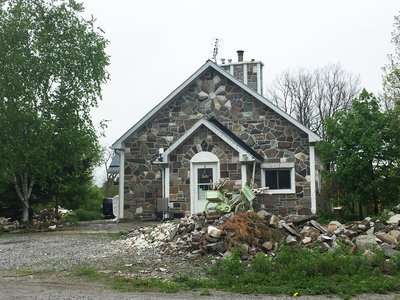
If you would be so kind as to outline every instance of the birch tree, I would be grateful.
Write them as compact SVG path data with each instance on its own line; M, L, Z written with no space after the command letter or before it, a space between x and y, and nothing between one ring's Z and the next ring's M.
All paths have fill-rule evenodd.
M1 176L13 181L17 193L23 205L23 220L28 221L29 202L34 184L40 184L55 176L62 176L67 163L77 167L87 158L92 157L98 146L96 132L91 120L90 109L97 106L97 102L101 97L101 85L109 79L106 67L109 63L109 58L105 52L107 40L102 36L103 32L94 26L94 19L85 20L81 15L84 10L83 5L74 1L26 0L0 0L0 102L0 154ZM68 115L74 124L59 121Z

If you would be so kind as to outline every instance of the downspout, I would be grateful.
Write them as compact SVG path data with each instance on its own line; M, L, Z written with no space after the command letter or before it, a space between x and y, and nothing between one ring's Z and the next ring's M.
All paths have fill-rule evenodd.
M163 220L168 219L169 217L169 195L167 195L166 182L166 168L164 165L162 168L162 197L165 199L167 199L167 211L163 213L163 217L162 215Z
M165 180L164 182L165 174L165 168L164 165L161 169L162 183L162 197L165 198L166 198L165 193Z
M256 161L254 161L253 164L252 181L251 179L251 188L255 187L254 186L255 175Z
M168 198L168 208L170 204L170 198L169 200L170 194L170 188L169 184L170 178L170 170L169 166L166 166L164 170L164 188L165 198Z
M247 180L247 174L246 163L245 165L243 161L241 164L241 171L242 183L242 187L246 184Z

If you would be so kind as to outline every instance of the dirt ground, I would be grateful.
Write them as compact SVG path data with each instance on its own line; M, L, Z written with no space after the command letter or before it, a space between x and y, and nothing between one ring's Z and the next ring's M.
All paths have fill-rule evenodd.
M106 283L72 275L77 266L92 263L95 267L100 266L104 267L114 261L133 264L140 262L142 268L155 268L159 263L175 272L178 267L172 262L151 262L147 265L142 264L143 260L134 257L128 258L126 254L117 250L107 233L128 232L133 229L142 226L155 226L159 223L151 222L125 222L117 223L107 220L100 220L91 222L83 222L79 227L66 229L61 231L26 234L17 234L0 236L0 299L198 299L202 291L182 291L173 294L145 292L133 293L124 293L115 291ZM224 299L228 300L243 299L288 299L292 297L283 296L279 297L252 295L241 295L212 291L210 296L202 296L208 299ZM389 295L360 295L357 299L400 299L400 294L391 294ZM323 296L317 297L300 297L304 299L327 299ZM332 299L340 299L337 297L328 297Z

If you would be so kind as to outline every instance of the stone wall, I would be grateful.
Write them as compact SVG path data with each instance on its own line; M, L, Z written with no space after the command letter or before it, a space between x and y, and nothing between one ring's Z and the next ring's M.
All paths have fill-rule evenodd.
M154 213L155 200L162 195L161 174L161 167L151 162L158 157L158 148L168 148L200 119L214 117L256 151L268 162L294 161L296 170L296 186L304 191L303 196L293 195L274 195L274 207L289 207L287 213L293 211L293 204L310 207L308 194L309 186L307 179L309 168L308 135L303 132L259 101L224 77L218 74L211 67L202 75L153 116L149 121L134 133L126 140L125 187L128 192L125 196L128 216L138 216L151 217ZM171 201L176 203L176 209L183 211L189 210L190 201L189 192L187 186L191 182L188 178L189 171L187 161L182 160L199 146L200 137L193 136L175 150L176 159L171 155L172 182ZM228 148L222 140L218 140L211 133L206 133L208 142L212 147ZM256 174L255 183L260 186L260 170ZM233 153L225 153L226 149L222 149L226 156L232 155L232 161L226 164L235 163ZM268 199L259 204L270 204ZM239 171L235 179L239 181Z
M200 152L207 151L216 155L220 162L220 178L227 178L227 183L226 187L230 190L238 191L241 186L241 165L239 161L239 153L235 150L206 127L202 125L194 134L178 147L170 154L170 201L173 205L172 212L179 213L185 212L190 214L190 203L191 199L190 194L190 162L193 156Z

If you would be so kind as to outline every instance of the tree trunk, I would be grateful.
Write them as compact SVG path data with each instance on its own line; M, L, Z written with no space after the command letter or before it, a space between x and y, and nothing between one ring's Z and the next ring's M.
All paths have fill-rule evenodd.
M58 215L59 201L59 186L57 183L55 202L55 214Z
M363 216L362 205L360 202L358 206L359 206L359 215L360 221L363 220Z
M29 206L30 208L29 201L33 186L33 178L31 178L30 183L28 177L29 177L27 172L25 172L25 174L19 176L20 178L20 183L18 182L17 177L18 176L14 175L14 184L16 191L17 194L22 204L23 208L23 221L28 223L29 219Z

